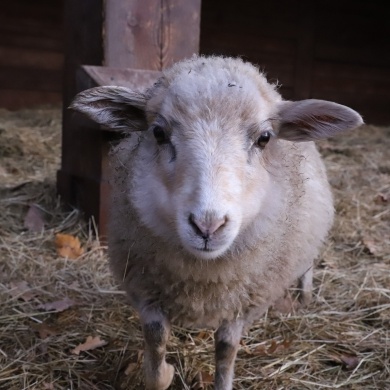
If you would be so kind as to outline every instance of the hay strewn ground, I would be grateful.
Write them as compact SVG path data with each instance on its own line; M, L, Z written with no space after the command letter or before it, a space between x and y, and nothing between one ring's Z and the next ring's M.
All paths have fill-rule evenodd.
M12 390L29 389L104 389L143 389L140 366L142 361L142 341L138 321L113 282L107 267L104 248L93 238L92 229L82 222L76 211L63 213L55 194L55 173L59 166L60 146L60 109L47 109L14 112L0 111L0 389ZM336 199L337 219L329 241L315 274L314 302L307 309L288 315L270 311L243 340L236 367L235 389L352 389L356 390L390 389L390 128L367 126L360 130L335 140L322 142L320 146L327 164ZM213 374L213 335L208 332L189 332L175 327L169 348L169 360L175 364L176 374L173 389L197 389L208 388L204 382ZM55 233L68 233L79 238L86 251L78 260L68 260L58 256L54 245ZM45 229L37 234L24 228L24 220L31 204L36 204L45 221ZM71 352L89 336L99 336L107 345L77 355ZM39 309L39 305L71 298L66 310L56 312Z

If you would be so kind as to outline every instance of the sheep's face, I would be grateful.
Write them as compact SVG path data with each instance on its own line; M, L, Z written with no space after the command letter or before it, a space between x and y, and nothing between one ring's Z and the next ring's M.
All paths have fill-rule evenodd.
M78 95L71 107L86 114L96 121L114 129L125 131L140 131L138 145L135 149L136 156L131 161L132 178L127 189L130 197L142 221L156 234L175 244L179 243L189 252L201 259L215 259L234 247L240 233L255 220L261 219L280 200L274 174L277 170L278 160L284 160L278 153L278 138L293 141L306 141L328 137L344 130L353 128L362 123L361 117L351 109L334 103L317 100L306 100L298 102L282 102L280 96L255 67L240 60L214 57L210 58L199 57L177 64L167 71L157 84L144 94L120 87L104 87L88 90Z
M169 85L157 87L147 105L149 128L144 134L139 153L140 158L136 161L132 198L144 222L158 234L180 243L189 252L202 259L212 259L220 256L231 247L240 231L258 215L270 185L270 180L266 158L272 148L274 133L271 122L273 105L249 79L228 73L223 69L220 74L214 72L211 79L195 70L171 81Z

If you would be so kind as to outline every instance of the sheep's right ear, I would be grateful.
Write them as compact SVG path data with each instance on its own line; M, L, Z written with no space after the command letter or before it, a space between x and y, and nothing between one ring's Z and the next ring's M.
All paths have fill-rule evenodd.
M142 92L136 92L124 87L112 86L105 86L103 87L98 87L86 90L78 94L73 101L69 108L80 112L84 114L94 121L111 129L124 132L146 130L147 124L145 112L146 98Z

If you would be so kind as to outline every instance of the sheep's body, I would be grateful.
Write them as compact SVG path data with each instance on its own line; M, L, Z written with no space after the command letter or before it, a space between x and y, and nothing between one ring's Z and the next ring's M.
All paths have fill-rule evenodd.
M275 153L279 161L274 160L274 186L271 207L263 212L237 238L233 248L220 259L203 262L189 254L181 247L179 242L168 242L155 235L140 221L129 197L129 189L132 185L134 169L137 165L139 142L135 136L124 140L113 153L113 162L115 177L113 184L113 202L110 220L109 252L113 271L137 308L139 299L158 302L172 323L187 327L206 327L217 328L223 320L231 320L240 316L249 324L261 315L278 298L282 296L287 288L313 266L313 262L332 222L333 216L332 197L322 162L313 142L292 145L287 141L279 141Z
M313 263L332 223L333 213L332 199L323 164L313 142L301 142L328 137L362 123L360 116L352 110L334 103L316 100L286 103L255 67L240 60L216 57L197 57L174 65L148 92L136 92L120 87L103 87L82 92L74 102L73 108L85 113L98 122L114 129L136 133L122 141L113 152L113 201L110 219L109 246L111 266L140 316L145 339L145 380L148 389L162 390L168 388L173 376L173 367L165 363L165 347L168 337L170 323L191 327L215 327L216 361L215 390L232 389L233 365L243 328L249 325L280 297L293 282L300 279L303 296L310 294Z

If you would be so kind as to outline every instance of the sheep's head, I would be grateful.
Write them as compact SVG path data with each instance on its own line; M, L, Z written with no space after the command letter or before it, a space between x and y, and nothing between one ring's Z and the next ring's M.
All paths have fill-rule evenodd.
M165 72L162 78L150 89L143 93L132 91L122 87L100 87L85 91L78 95L71 107L86 114L98 123L123 132L139 132L141 140L134 168L131 198L143 222L157 234L169 240L179 241L186 250L199 258L212 259L220 256L233 246L238 235L255 219L262 213L266 213L276 194L272 194L272 161L280 139L295 141L307 141L329 137L339 132L356 127L362 123L361 117L353 110L335 103L317 100L306 100L295 102L282 101L281 97L254 66L237 59L197 57L177 64Z

